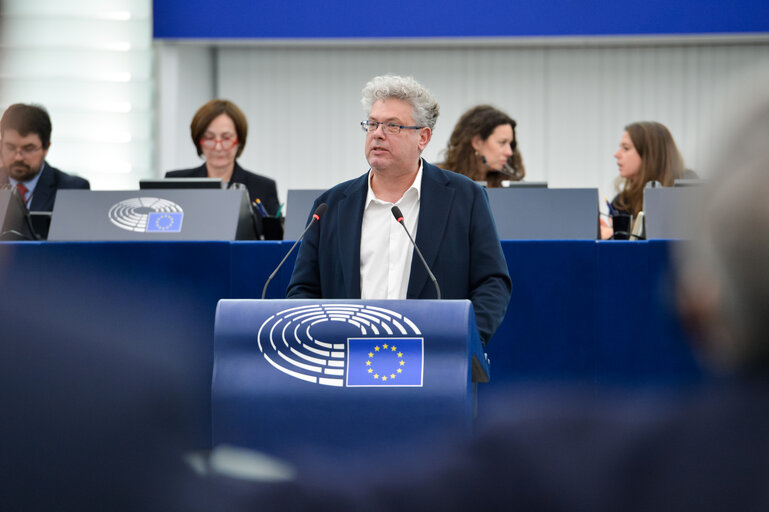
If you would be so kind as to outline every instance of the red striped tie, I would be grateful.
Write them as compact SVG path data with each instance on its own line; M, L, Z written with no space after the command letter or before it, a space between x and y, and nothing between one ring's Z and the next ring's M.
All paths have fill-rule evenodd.
M24 202L26 205L26 195L28 191L28 188L22 183L17 183L16 187L19 191Z

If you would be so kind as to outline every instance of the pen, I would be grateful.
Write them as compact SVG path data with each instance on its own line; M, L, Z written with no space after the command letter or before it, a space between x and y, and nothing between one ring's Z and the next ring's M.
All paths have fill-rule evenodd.
M609 210L609 213L612 217L615 216L616 212L612 205L611 204L605 196L605 201Z
M284 208L285 203L281 203L275 215L276 218L280 218L282 212L283 206Z
M253 203L259 213L262 217L268 217L268 214L266 210L262 204L260 199L258 197Z

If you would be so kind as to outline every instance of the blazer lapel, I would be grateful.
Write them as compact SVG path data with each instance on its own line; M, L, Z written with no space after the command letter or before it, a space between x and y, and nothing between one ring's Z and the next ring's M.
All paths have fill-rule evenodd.
M234 166L233 172L231 178L231 182L242 183L246 184L246 179L245 170L241 167L239 165L237 161L235 161Z
M32 199L30 203L30 211L52 211L53 207L54 199L56 193L55 178L54 174L47 162L44 162L44 166L33 193Z
M208 177L207 169L205 163L203 163L200 167L193 169L193 171L190 175L190 177L195 177L204 178ZM236 165L237 167L237 162Z
M360 283L360 252L362 217L365 200L368 190L367 183L368 173L351 183L344 192L345 196L338 204L335 218L338 243L338 252L341 262L343 287L345 296L353 298L360 298L361 294Z
M439 253L451 210L454 196L454 190L447 186L447 181L436 167L423 160L423 173L417 234L415 241L422 253L428 265L432 269ZM416 252L412 257L411 271L407 293L407 298L411 299L420 298L422 291L429 279L426 271ZM436 276L437 279L444 276Z

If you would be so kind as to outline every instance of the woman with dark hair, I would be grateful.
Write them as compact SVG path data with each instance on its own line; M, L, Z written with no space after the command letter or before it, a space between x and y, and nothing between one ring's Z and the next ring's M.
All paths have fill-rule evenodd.
M445 151L445 161L439 166L467 176L474 181L485 181L488 187L500 187L503 180L517 181L523 179L525 172L515 133L516 122L505 113L489 105L480 105L470 109L462 115L454 128Z
M655 181L666 187L673 186L675 179L683 177L685 173L683 160L670 132L663 124L656 122L636 122L626 126L618 148L614 155L619 169L621 190L612 201L612 207L617 213L635 216L643 209L643 192L647 183ZM613 235L613 228L602 219L601 224L601 238L606 239Z
M250 201L253 202L259 199L269 215L275 215L279 207L279 203L275 181L245 170L235 161L242 153L245 146L248 130L247 118L236 105L228 100L214 99L203 105L195 114L190 125L191 136L198 155L205 157L205 163L197 168L166 172L166 178L194 177L221 178L224 183L239 183L247 188Z

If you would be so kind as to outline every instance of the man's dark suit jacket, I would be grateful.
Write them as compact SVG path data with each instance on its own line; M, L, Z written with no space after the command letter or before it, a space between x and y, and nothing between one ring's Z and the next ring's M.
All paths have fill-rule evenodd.
M483 341L489 340L503 319L511 293L511 282L485 191L464 176L443 170L424 161L416 242L439 283L443 299L470 299L473 303L478 329ZM360 248L362 219L368 188L367 173L360 177L338 185L324 193L315 201L312 212L321 203L328 204L328 211L315 228L309 231L302 242L287 293L287 298L360 298ZM436 291L417 255L413 256L407 293L407 299L436 299Z
M255 174L244 169L235 161L231 182L238 183L245 185L248 190L250 202L254 202L258 197L270 215L275 215L279 207L279 202L275 180ZM170 171L165 174L165 178L204 178L208 176L205 163L199 167L190 169Z
M80 177L69 175L45 162L44 166L39 179L35 187L29 207L29 211L52 211L54 206L57 189L90 189L90 185L88 181Z

